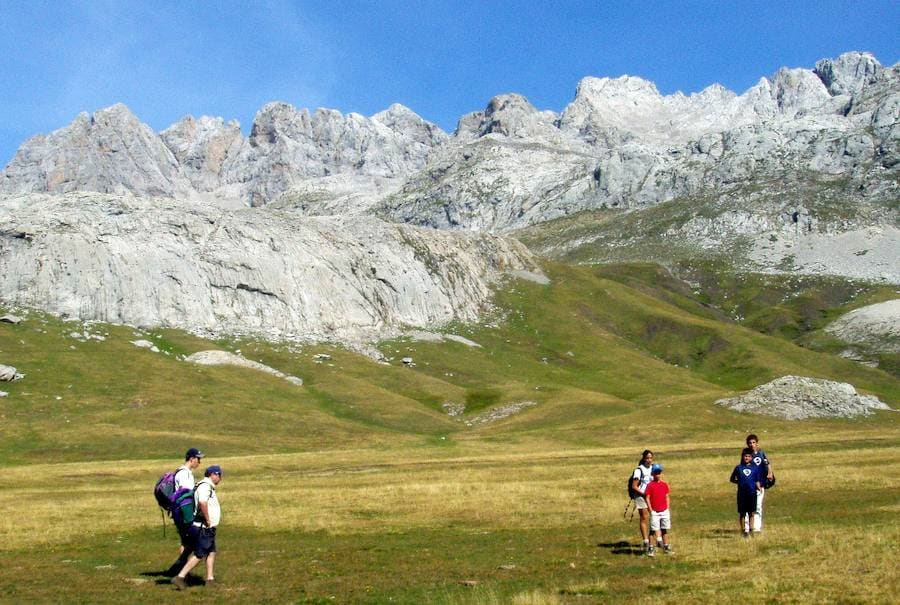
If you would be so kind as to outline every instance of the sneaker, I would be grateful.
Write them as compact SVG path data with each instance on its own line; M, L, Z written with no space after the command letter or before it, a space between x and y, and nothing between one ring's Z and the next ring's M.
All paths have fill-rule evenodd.
M217 581L214 579L208 579L206 580L205 581L205 586L210 587L217 585Z
M667 546L665 547L664 548L664 554L669 555L673 554L671 547Z
M171 582L178 590L185 590L189 587L185 579L179 576L175 576Z
M647 556L650 557L654 557L655 555L655 547L651 546L647 548Z
M744 539L745 538L746 539L750 537L750 532L748 531L744 531L742 535Z

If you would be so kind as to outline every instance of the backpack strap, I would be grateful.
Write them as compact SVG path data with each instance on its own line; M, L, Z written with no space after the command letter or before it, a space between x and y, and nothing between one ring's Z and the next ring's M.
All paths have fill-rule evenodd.
M644 471L642 470L641 465L637 465L635 470L638 470L640 474L640 478L636 479L638 480L638 489L643 481L643 478L645 475ZM632 472L632 480L635 480L634 474ZM637 495L641 495L639 491Z

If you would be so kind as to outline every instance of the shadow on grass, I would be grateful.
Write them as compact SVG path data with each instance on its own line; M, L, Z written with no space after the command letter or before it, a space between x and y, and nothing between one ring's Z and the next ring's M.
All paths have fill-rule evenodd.
M641 556L643 553L643 549L639 546L635 546L626 541L617 541L619 542L599 543L597 546L601 548L605 548L609 550L611 554L618 555L624 555Z
M156 578L155 583L158 585L171 585L173 574L168 570L161 570L159 571L145 571L140 573L140 576ZM192 574L187 574L186 581L189 586L199 586L205 584L204 580Z

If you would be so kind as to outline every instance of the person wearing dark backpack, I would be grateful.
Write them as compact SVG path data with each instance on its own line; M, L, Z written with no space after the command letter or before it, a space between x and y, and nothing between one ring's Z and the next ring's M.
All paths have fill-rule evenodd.
M193 549L193 538L191 530L192 519L185 519L176 514L173 519L180 538L179 557L164 574L172 578L182 569ZM194 491L195 483L193 472L199 465L204 455L198 448L189 448L185 454L185 463L176 470L174 479L175 483L175 492L185 489Z
M194 497L196 504L196 515L192 524L191 532L194 537L193 551L181 571L171 581L179 591L187 588L186 575L202 560L206 559L206 586L215 585L214 566L216 551L216 530L221 518L221 510L216 493L216 489L222 477L223 472L219 465L212 465L205 470L205 477L196 487L194 491Z
M756 508L753 517L753 523L751 528L749 516L745 522L745 531L752 531L757 533L762 531L762 516L763 502L767 485L774 484L774 474L770 463L766 454L759 446L759 440L756 434L749 434L746 438L746 445L752 452L752 461L759 471L761 485L756 495Z
M649 533L650 511L648 504L644 496L645 490L651 479L651 470L653 459L653 453L649 450L644 450L641 459L631 475L631 493L637 510L639 515L639 524L642 541L642 548L646 555L650 553L650 537Z

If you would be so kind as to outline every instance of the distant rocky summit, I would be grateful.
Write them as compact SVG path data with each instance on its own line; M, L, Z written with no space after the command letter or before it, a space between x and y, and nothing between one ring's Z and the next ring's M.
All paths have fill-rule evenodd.
M792 420L800 420L810 418L846 418L872 414L874 410L887 410L892 409L876 397L858 394L853 386L849 384L813 378L793 376L785 376L736 397L719 400L715 403L738 412L761 414Z
M216 204L261 206L279 200L312 214L346 214L374 210L391 220L435 227L493 231L519 228L583 210L604 207L639 208L686 196L714 195L737 184L771 179L802 184L807 179L842 180L855 201L896 198L900 127L900 67L883 67L871 54L855 52L817 62L815 69L783 69L739 95L716 84L697 94L661 95L652 83L632 76L582 79L572 102L560 113L538 110L519 94L506 94L491 99L485 109L462 117L452 137L399 104L370 117L324 109L299 110L286 103L270 103L257 112L248 138L243 136L237 123L209 117L187 117L157 135L121 104L79 117L69 126L26 142L0 177L0 193L93 191L207 200Z
M120 103L92 114L81 113L72 124L45 136L35 136L22 146L0 178L0 193L87 191L202 200L224 206L258 206L273 201L284 192L308 186L309 181L318 181L326 191L335 177L346 177L360 189L371 188L371 183L401 178L423 167L432 148L445 142L448 135L399 104L369 118L356 114L343 115L333 110L298 110L286 103L269 103L256 114L249 137L243 137L238 123L207 117L187 117L157 135Z
M617 214L592 232L569 227L532 245L539 254L585 261L644 260L667 263L681 255L715 255L743 271L821 273L900 284L900 66L884 67L870 53L854 52L818 62L814 69L783 69L739 95L716 84L697 94L662 95L651 82L633 77L582 79L572 102L559 113L540 110L518 93L492 98L484 109L461 117L452 136L399 104L370 117L324 109L312 111L277 102L260 108L246 137L237 123L211 117L187 117L157 134L121 104L79 116L68 126L26 141L0 176L0 300L82 318L213 332L254 333L358 343L380 336L476 318L489 299L490 286L505 270L540 274L530 253L515 240L497 236L598 210Z

